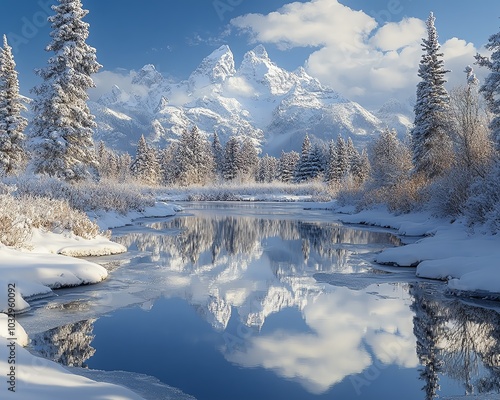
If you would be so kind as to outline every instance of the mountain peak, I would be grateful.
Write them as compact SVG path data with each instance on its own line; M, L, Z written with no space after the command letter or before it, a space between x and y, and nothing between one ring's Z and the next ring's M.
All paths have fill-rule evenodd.
M222 45L203 60L196 70L191 75L189 79L189 84L192 90L196 87L200 88L211 84L222 83L229 77L234 75L236 71L235 70L234 56L228 45Z
M147 64L139 70L135 76L132 81L133 84L144 85L150 87L155 84L161 83L164 79L161 73L158 72L155 67L151 64Z
M257 57L263 59L269 60L269 56L266 49L265 48L262 44L260 44L252 50L250 51Z

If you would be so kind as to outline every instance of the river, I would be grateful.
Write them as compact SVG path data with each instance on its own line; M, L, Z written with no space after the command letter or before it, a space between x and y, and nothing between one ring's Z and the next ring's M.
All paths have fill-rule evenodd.
M247 400L395 399L419 400L476 393L497 393L500 386L500 317L497 303L463 301L446 295L442 284L415 279L414 269L399 269L376 266L372 261L375 254L388 247L404 245L401 239L388 230L342 225L330 210L304 210L304 204L256 203L186 203L184 212L175 217L137 220L133 225L113 230L114 240L129 247L128 254L96 259L110 270L110 279L98 285L60 290L58 296L37 300L32 311L20 319L32 338L31 350L66 365L106 371L124 371L149 375L200 400Z

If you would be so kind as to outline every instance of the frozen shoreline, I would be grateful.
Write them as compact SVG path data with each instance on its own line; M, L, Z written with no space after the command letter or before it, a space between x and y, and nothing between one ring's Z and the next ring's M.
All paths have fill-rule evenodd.
M392 215L382 208L354 214L350 209L337 207L335 202L325 203L310 202L306 207L313 209L330 209L345 223L368 225L394 229L398 235L420 237L416 242L402 247L388 249L379 254L375 261L379 263L401 266L416 266L416 276L447 281L450 290L478 297L500 297L500 280L494 262L500 258L500 251L497 237L479 234L469 234L464 224L459 221L452 224L448 221L436 219L427 214ZM0 269L3 273L0 282L6 289L11 280L16 281L16 311L21 312L30 309L25 299L35 295L50 295L52 289L99 282L107 278L108 271L99 265L83 260L57 254L62 252L72 256L114 254L127 250L102 237L90 242L71 235L59 235L34 232L31 252L23 252L0 246ZM91 379L106 381L101 373L85 374L88 378L76 375L79 371L65 368L53 362L34 356L20 346L27 345L27 337L19 324L17 376L17 396L21 399L32 399L35 392L40 399L67 398L72 397L76 400L102 398L103 393L109 395L111 399L149 399L146 395L137 394L122 387L129 380L111 376L106 380L115 384L97 382ZM159 202L156 207L148 208L144 213L131 213L126 216L113 213L106 213L90 215L104 229L131 224L134 219L145 217L161 217L174 215L181 208ZM8 371L8 340L0 336L0 371ZM162 389L173 399L186 399L191 397L166 386ZM49 384L40 392L39 379L46 379ZM7 318L0 318L0 325L5 331ZM5 301L0 303L5 311L7 297L5 292Z
M42 400L64 399L85 400L99 399L140 400L147 399L117 384L99 382L73 373L61 365L34 355L24 348L28 343L28 337L20 324L16 322L15 328L9 331L16 314L29 310L30 306L28 301L39 296L50 295L53 289L99 283L107 278L109 272L99 265L76 257L111 255L126 252L126 248L102 236L89 240L78 237L69 232L58 234L34 230L30 243L30 249L19 250L0 245L0 374L7 377L11 373L11 389L18 400L30 400L35 398ZM114 213L102 213L98 215L90 215L103 230L129 224L137 218L173 216L181 209L177 206L160 203L153 207L149 207L143 212L133 212L125 216ZM190 397L172 388L165 387L163 394L172 399L186 399ZM9 287L15 288L9 298ZM8 390L7 381L1 390Z
M398 235L413 237L423 237L415 242L401 247L387 249L379 254L375 260L379 264L403 267L416 267L416 277L445 281L450 291L456 294L482 298L500 299L500 266L498 262L500 258L500 237L479 232L471 232L462 220L451 222L447 220L435 218L426 213L418 213L406 214L397 216L389 213L385 208L380 208L354 213L349 208L338 208L332 203L332 210L341 214L338 218L343 222L384 227L395 229Z

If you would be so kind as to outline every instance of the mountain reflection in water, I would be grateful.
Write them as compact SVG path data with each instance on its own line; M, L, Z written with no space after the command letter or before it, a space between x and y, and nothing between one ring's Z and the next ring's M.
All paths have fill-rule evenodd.
M386 247L400 245L399 239L389 233L349 228L336 223L225 215L195 212L195 215L154 222L148 221L122 230L115 240L129 247L132 258L127 268L139 271L144 275L134 275L135 285L143 278L148 286L161 289L161 298L148 310L133 308L116 311L107 318L94 319L56 328L32 337L32 347L47 357L67 365L147 373L200 399L253 398L326 399L337 398L372 399L375 392L387 399L427 399L458 394L499 392L500 386L500 317L497 311L447 298L440 294L435 284L417 283L375 283L357 290L316 281L315 274L372 274L372 254ZM143 337L144 325L152 334L142 343L141 353L135 353L137 337ZM262 376L259 371L267 371L268 375Z

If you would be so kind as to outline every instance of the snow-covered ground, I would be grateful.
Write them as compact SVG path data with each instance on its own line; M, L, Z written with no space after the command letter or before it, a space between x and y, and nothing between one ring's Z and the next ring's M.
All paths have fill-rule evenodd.
M28 345L28 337L20 324L15 319L15 314L29 310L29 299L52 293L52 289L102 282L108 275L108 271L100 265L73 257L112 255L125 252L126 248L101 236L88 241L71 233L56 234L34 229L28 248L20 250L0 245L0 374L7 378L1 390L15 392L16 399L23 400L41 399L54 400L62 399L137 400L146 398L117 385L96 382L88 378L73 374L59 364L34 356L22 347ZM110 213L90 216L98 221L102 230L127 224L138 217L167 216L174 215L181 208L159 202L156 207L151 207L140 213L131 213L126 216ZM184 394L169 390L170 395L162 397L168 399L187 398Z
M398 216L390 214L383 208L373 209L358 213L340 216L341 220L348 223L358 223L395 228L400 235L413 236L425 236L421 239L402 247L388 249L379 254L376 259L376 263L400 266L416 266L416 276L423 278L435 279L447 281L448 286L452 291L474 296L500 298L500 237L496 235L490 235L479 232L473 232L460 220L453 222L434 218L428 214L422 213L407 214ZM336 209L340 212L349 210Z

